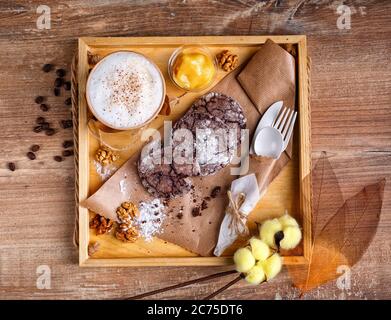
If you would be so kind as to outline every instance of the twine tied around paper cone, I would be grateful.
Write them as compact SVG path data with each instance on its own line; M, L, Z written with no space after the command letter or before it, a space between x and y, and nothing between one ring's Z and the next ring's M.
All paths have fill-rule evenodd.
M237 234L246 234L248 233L248 229L245 222L246 219L246 215L241 212L240 209L245 200L246 196L244 193L240 193L237 198L236 201L233 199L232 192L228 190L227 195L229 200L229 204L226 210L226 212L232 216L231 223L230 221L229 227L234 229ZM242 226L242 229L239 228L239 226Z

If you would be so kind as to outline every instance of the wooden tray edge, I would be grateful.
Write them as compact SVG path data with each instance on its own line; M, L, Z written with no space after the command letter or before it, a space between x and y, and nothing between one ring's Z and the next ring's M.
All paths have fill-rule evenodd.
M163 44L171 43L175 46L179 43L194 43L198 41L208 44L217 43L221 44L234 42L255 44L264 43L268 38L278 43L289 43L298 44L298 66L299 80L299 89L300 121L309 125L305 129L300 125L300 144L305 147L300 148L300 179L307 182L306 186L301 183L300 198L300 206L303 211L303 230L306 235L303 240L303 256L294 256L284 257L284 264L305 264L309 257L312 237L311 228L311 200L310 202L312 189L310 172L311 167L310 97L309 59L307 55L306 35L286 36L212 36L190 37L137 37L139 45L156 44ZM78 60L88 57L86 53L89 45L102 45L107 41L107 37L94 38L90 37L79 38L78 49L72 64L72 103L75 149L75 183L76 211L74 239L74 244L79 247L79 265L83 267L93 267L100 266L104 267L147 266L220 266L232 264L232 257L204 257L166 258L162 257L154 258L127 258L105 259L90 259L88 255L88 229L88 210L78 205L83 197L79 191L79 181L81 172L78 159L79 149L79 139L78 124L81 116L78 111L78 101L83 98L80 94L78 83ZM126 45L135 37L127 38L109 38L114 41L116 45ZM309 157L304 157L305 153L310 155Z

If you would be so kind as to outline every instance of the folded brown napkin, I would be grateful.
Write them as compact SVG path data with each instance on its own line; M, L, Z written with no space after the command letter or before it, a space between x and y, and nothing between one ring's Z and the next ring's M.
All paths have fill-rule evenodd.
M167 217L164 223L164 231L158 238L174 243L203 256L211 255L217 242L220 226L225 213L225 208L228 203L226 192L230 188L231 182L238 177L231 174L231 168L227 166L212 176L202 177L191 177L194 187L190 193L170 201L167 206ZM228 75L210 91L220 92L232 97L240 103L247 119L247 127L250 132L250 139L262 114L273 103L279 100L283 100L285 105L294 107L295 97L295 60L289 53L270 40L265 43L242 69L237 69ZM81 204L93 211L109 218L116 219L115 210L122 201L129 200L133 202L146 201L152 199L141 184L137 171L137 161L139 157L139 152L133 156L94 194ZM278 160L250 156L249 171L242 174L256 173L257 178L261 192L265 191L267 187L291 158L292 149L290 145ZM200 215L194 217L192 213L193 208L201 206L205 198L207 206ZM129 182L126 194L120 192L120 181L125 180ZM217 197L211 197L212 190L219 186L222 190Z

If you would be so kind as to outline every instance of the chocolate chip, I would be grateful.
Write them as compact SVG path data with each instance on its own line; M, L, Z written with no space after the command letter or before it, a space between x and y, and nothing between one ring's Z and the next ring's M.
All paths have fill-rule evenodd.
M50 109L49 108L46 104L41 104L40 107L41 111L46 112Z
M44 64L42 68L43 71L47 73L51 71L53 69L53 65L51 64Z
M58 88L62 86L63 84L63 79L61 78L56 78L54 84L54 86Z
M75 153L74 152L73 150L64 150L62 153L63 156L66 157L71 156Z
M70 128L74 125L73 124L72 120L61 120L61 122L60 123L62 128L65 129Z
M27 155L27 157L31 160L35 160L36 159L36 155L32 152L28 152Z
M192 209L192 213L193 217L196 217L201 215L200 209L199 207L195 207Z
M71 102L71 98L68 98L64 101L65 105L71 105L72 101Z
M40 146L36 144L35 144L31 146L30 149L32 152L36 152L40 150Z
M37 104L41 104L44 100L45 99L41 96L37 96L35 99L35 101Z
M65 140L63 143L63 148L68 148L73 146L74 144L72 140Z
M60 156L54 156L53 159L58 162L62 162L63 158Z
M216 187L212 189L211 193L211 197L214 198L215 198L219 195L221 191L221 187L220 186L216 186Z
M183 213L181 212L180 211L177 215L178 220L179 219L182 219L183 217Z
M48 122L45 122L41 123L41 126L43 130L46 130L50 128L50 124Z
M284 238L284 234L283 231L280 231L276 232L274 236L274 240L276 244L277 248L280 248L280 243L283 239Z
M67 72L63 69L57 69L56 71L56 75L59 77L64 77L66 73Z
M9 162L8 165L9 170L11 171L15 171L16 170L16 166L15 163L11 162Z
M55 89L54 87L54 91L53 91L55 96L60 96L60 89L56 87Z
M66 81L65 83L64 81L64 89L68 91L71 89L71 82L70 81Z
M42 126L39 125L39 126L34 127L33 131L36 133L38 133L42 131L42 129L43 131Z
M51 136L55 134L55 130L53 128L49 128L45 130L45 134L48 136Z
M45 118L43 117L39 117L36 119L36 123L41 125L41 124L45 122Z
M206 201L204 200L203 199L201 206L201 210L204 210L208 208L208 205Z

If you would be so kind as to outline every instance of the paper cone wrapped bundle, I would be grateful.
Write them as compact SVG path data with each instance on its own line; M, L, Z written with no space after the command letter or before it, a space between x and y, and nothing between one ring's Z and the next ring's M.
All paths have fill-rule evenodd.
M227 191L231 188L231 182L239 177L231 174L231 166L227 166L213 175L201 177L191 177L194 188L189 193L169 201L166 209L167 217L163 223L163 232L157 236L164 240L174 243L202 256L211 256L217 243L221 223L225 214L225 209L228 204ZM293 56L269 39L254 55L244 67L233 71L215 86L211 91L222 93L233 98L240 104L247 119L247 126L251 139L256 126L262 115L271 104L279 100L283 100L285 106L295 107L295 61ZM108 218L116 220L116 208L124 201L130 200L135 203L154 199L144 188L138 175L137 164L140 153L134 155L94 194L82 203L87 208ZM249 170L244 170L241 174L255 173L260 193L264 193L267 187L289 161L292 155L292 148L291 143L278 160L250 156L249 165ZM203 209L201 215L194 216L192 212L194 207L199 207L206 198L207 207ZM212 190L219 187L221 191L216 195L211 196ZM121 192L121 187L125 183L127 192Z

